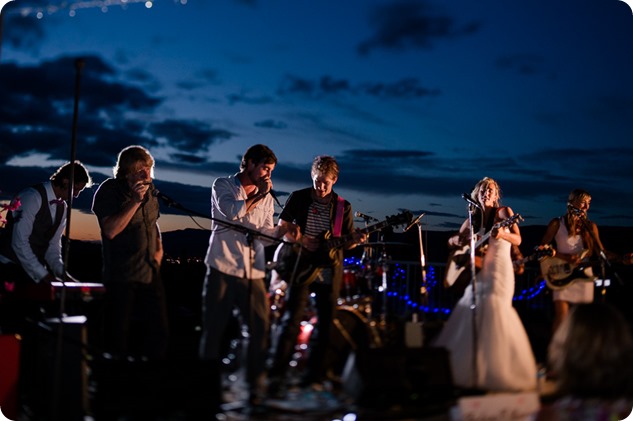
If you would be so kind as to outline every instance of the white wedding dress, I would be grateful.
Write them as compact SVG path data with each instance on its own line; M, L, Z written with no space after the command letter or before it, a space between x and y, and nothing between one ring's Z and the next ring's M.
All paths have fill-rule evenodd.
M471 308L473 292L472 284L468 286L433 345L439 347L444 347L449 351L453 378L455 386L501 392L528 391L536 389L537 369L533 352L525 329L518 314L512 305L515 280L510 252L511 244L507 241L490 238L482 269L477 273L476 294L477 299L474 313ZM476 312L477 353L476 380L473 359L473 316Z

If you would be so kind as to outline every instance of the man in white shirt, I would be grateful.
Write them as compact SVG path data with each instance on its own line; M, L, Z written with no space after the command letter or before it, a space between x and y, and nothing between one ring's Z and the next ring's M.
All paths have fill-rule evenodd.
M275 154L267 146L258 144L250 147L243 156L239 172L232 176L218 178L213 182L211 203L212 229L206 259L207 271L203 288L203 325L200 347L200 358L213 372L215 405L220 405L220 345L234 307L239 307L243 322L249 327L248 351L246 377L249 389L249 404L257 405L263 387L269 325L269 308L265 281L265 245L274 245L274 240L255 234L259 233L278 239L293 228L275 226L273 219L274 209L274 199L271 193L272 186L271 175L277 162ZM222 220L234 225L227 227Z

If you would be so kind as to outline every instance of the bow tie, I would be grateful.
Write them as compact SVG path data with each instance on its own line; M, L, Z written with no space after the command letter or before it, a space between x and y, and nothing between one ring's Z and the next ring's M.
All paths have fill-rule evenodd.
M52 199L54 200L50 200L49 203L51 205L55 204L56 205L61 205L65 202L64 201L63 199Z

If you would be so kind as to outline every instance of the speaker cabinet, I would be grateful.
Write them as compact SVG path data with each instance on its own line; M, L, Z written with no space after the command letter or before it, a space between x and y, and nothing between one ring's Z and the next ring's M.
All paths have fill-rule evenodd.
M25 331L22 350L21 381L20 387L25 406L34 413L35 419L46 419L83 420L88 408L87 379L87 368L85 356L86 332L86 316L73 316L72 317L54 318L35 323Z
M346 393L355 400L358 405L368 407L386 407L396 404L414 405L441 404L450 405L456 397L452 379L447 351L442 348L432 348L386 348L360 349L350 355L343 372L343 386Z

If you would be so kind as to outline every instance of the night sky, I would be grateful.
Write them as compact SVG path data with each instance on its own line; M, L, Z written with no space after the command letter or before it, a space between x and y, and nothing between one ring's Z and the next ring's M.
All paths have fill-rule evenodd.
M130 144L146 145L156 158L156 186L187 208L208 215L210 187L215 177L238 172L240 155L253 143L267 143L280 159L272 178L282 204L290 191L310 185L309 168L314 155L327 154L337 157L342 171L335 189L351 202L354 209L381 219L407 209L423 216L425 227L434 230L456 229L466 216L466 204L460 197L484 176L496 178L502 186L503 202L524 216L526 225L544 224L564 212L567 195L574 188L584 188L594 196L589 216L600 225L629 226L633 223L631 184L633 152L633 11L620 0L571 0L512 2L498 0L392 1L360 0L340 1L186 0L126 1L43 1L15 0L3 8L0 59L0 200L8 199L21 188L47 178L57 166L70 159L77 59L85 63L81 71L76 153L98 182L109 176L119 150ZM75 202L82 236L90 237L97 221L89 211L92 192L86 192ZM194 226L187 218L173 218L168 214L181 211L163 208L164 230Z

